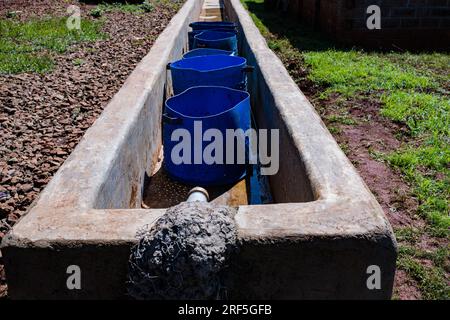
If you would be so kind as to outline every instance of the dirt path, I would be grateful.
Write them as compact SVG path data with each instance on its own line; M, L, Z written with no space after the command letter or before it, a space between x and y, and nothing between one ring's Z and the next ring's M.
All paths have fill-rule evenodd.
M9 229L25 212L77 144L84 133L92 124L137 64L149 50L159 34L165 27L176 12L176 8L158 4L152 12L139 14L118 11L108 12L101 17L106 20L101 30L109 36L105 40L83 43L72 46L69 51L56 57L56 68L47 74L32 74L0 75L0 135L2 140L0 150L0 240ZM25 20L33 16L42 17L46 15L57 16L65 16L68 4L80 5L83 17L94 19L88 15L92 7L73 1L69 3L53 0L22 1L8 1L7 5L0 5L0 18L4 18L9 11L21 10L18 19ZM0 254L0 297L6 296L6 282Z

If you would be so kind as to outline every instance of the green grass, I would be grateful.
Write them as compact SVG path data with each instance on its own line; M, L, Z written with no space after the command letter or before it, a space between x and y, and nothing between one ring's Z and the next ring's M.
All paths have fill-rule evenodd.
M386 156L390 164L400 169L413 186L414 191L420 202L419 213L429 221L432 232L435 236L447 237L450 226L449 208L450 204L450 99L438 95L414 92L397 91L383 96L381 100L384 104L381 113L390 119L404 123L408 126L411 136L419 138L416 143Z
M82 41L94 41L103 37L100 31L101 21L94 22L87 20L81 20L81 30L69 30L66 25L66 18L57 18L35 19L23 22L7 19L0 20L0 73L41 72L45 72L51 70L54 64L52 57L52 53L63 53L67 50L69 46Z
M80 66L84 64L85 62L85 60L83 59L77 58L73 60L72 63L76 66Z
M332 116L328 116L327 119L329 123L338 123L346 125L353 125L357 124L357 121L347 115L330 115Z
M428 77L418 75L412 68L403 68L376 54L368 54L361 51L352 50L348 51L327 50L320 52L308 52L304 54L304 60L311 70L309 75L309 79L318 84L327 88L324 92L325 96L329 93L339 93L348 97L356 93L371 92L385 90L408 89L417 89L422 90L435 87L436 86L432 79Z
M430 134L439 137L450 137L450 99L442 97L438 95L411 91L395 91L383 95L381 99L384 105L381 111L382 114L393 120L405 123L408 127L413 135L422 134Z
M450 288L447 283L446 272L448 273L450 268L448 259L450 248L448 244L436 249L425 250L413 247L423 234L423 230L411 227L403 227L395 229L395 234L398 241L406 244L400 244L398 250L398 259L397 264L398 268L404 270L416 281L424 299L435 299L446 300L450 298ZM427 261L430 263L423 263Z
M450 288L447 284L447 281L445 275L446 261L449 254L449 250L448 247L439 249L434 252L427 252L408 246L399 246L399 255L397 263L398 267L406 271L417 282L424 299L443 300L448 300L450 297ZM420 262L421 259L431 260L435 266L429 266Z
M12 54L8 53L0 53L0 74L13 74L25 72L34 72L43 73L49 71L53 69L54 65L52 58L48 55L44 54L38 54L36 55L21 53Z
M328 126L328 129L331 134L339 134L341 133L341 129L337 127L333 126Z
M402 66L413 67L421 74L426 76L431 77L437 82L444 86L448 87L450 83L450 74L448 70L450 63L450 55L446 53L414 53L405 52L401 53L389 53L385 56L390 60Z
M405 227L394 229L397 241L402 242L406 242L412 244L419 240L419 239L422 235L422 230L420 229L408 226L409 227Z
M441 146L437 145L423 146L416 148L410 147L405 150L401 150L392 154L385 156L390 164L400 169L413 186L413 190L419 201L419 214L429 222L432 235L442 237L448 237L448 231L450 227L450 218L448 213L450 202L450 169L447 167L450 162L450 149L448 143Z

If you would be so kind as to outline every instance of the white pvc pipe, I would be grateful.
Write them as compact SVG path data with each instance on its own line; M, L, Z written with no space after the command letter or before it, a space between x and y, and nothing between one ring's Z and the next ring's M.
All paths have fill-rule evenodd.
M209 196L208 191L203 188L199 187L195 187L189 191L187 200L185 201L190 202L198 201L203 202L208 202L209 200Z

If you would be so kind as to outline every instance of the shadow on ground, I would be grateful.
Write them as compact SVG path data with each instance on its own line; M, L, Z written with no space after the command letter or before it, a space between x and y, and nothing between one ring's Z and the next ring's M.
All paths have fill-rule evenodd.
M246 5L249 11L253 14L267 27L267 31L281 38L287 38L294 47L301 51L323 51L336 48L343 49L343 47L332 41L332 40L313 28L300 23L293 18L285 14L266 9L264 3L260 2L246 2Z
M342 51L348 51L354 49L364 49L365 52L370 53L396 52L394 51L405 52L399 48L382 49L364 48L358 45L352 46L340 44L315 28L301 23L298 18L294 18L285 13L272 8L267 8L264 2L244 1L247 9L259 19L266 27L269 32L279 37L288 39L294 47L301 51L323 51L332 49L336 49ZM430 52L427 50L414 50L413 53L425 53ZM443 48L434 52L448 52L448 50Z

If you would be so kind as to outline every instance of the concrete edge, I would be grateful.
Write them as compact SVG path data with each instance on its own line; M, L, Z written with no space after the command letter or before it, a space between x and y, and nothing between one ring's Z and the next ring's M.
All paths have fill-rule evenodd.
M291 77L278 56L269 48L265 39L261 34L247 11L239 0L224 0L231 5L226 6L229 15L239 21L249 47L258 64L260 73L271 92L279 113L286 125L287 129L294 139L295 144L300 152L313 187L319 199L332 199L338 197L354 197L373 198L371 193L354 167L340 148L330 133L312 105ZM342 170L333 170L336 168L342 168Z
M165 67L171 56L171 51L176 40L175 34L187 33L187 26L189 17L194 10L200 10L202 1L194 0L188 0L171 20L166 28L159 36L146 56L141 60L122 86L105 108L100 116L86 132L79 143L42 192L36 206L59 208L73 208L88 209L96 206L96 202L103 183L107 178L117 156L117 151L127 144L127 136L140 116L140 113L157 81L159 81L159 75L165 72Z
M392 236L389 224L377 214L377 208L369 203L362 201L332 201L322 200L309 203L240 206L235 218L238 228L238 236L243 241L283 241L287 239L291 242L321 238L326 239L369 237L376 235ZM114 244L125 243L130 244L136 241L136 233L141 227L146 225L150 226L166 211L162 209L92 209L84 211L61 211L54 215L48 215L46 210L41 209L35 212L27 224L18 225L4 237L1 247L46 247L70 245L94 244Z

